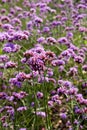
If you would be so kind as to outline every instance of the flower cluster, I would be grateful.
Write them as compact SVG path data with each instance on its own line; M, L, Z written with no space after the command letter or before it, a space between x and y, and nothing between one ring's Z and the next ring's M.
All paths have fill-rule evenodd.
M31 0L15 0L14 2L11 0L1 0L0 3L0 114L0 129L25 130L75 130L87 130L87 35L87 1L85 0L40 0L42 1L35 0L29 1Z

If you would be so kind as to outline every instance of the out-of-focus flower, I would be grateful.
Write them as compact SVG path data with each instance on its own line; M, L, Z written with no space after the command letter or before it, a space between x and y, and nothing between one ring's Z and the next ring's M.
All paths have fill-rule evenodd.
M46 113L41 111L39 111L35 113L37 114L35 115L42 117L46 118L44 117L46 117Z
M17 109L18 113L19 112L27 110L27 107L23 106L18 108Z
M38 91L37 94L37 98L39 99L43 98L43 93Z
M28 130L25 128L21 128L18 130Z
M15 52L16 52L20 50L20 45L19 45L12 43L6 43L5 45L4 43L3 51L8 53Z
M74 56L74 61L78 63L83 63L84 62L84 58L83 58L80 56L76 56L75 58Z
M57 40L55 38L51 37L47 37L46 39L47 43L52 43L53 44L57 43Z
M9 59L9 57L8 56L4 54L5 55L0 55L0 63L3 63L8 61Z
M58 42L61 44L67 44L68 42L67 38L66 37L62 37L58 39Z
M65 119L67 119L67 117L66 113L60 113L60 118L64 120Z
M48 27L44 27L43 30L44 33L48 33L50 30L50 28Z
M6 61L5 68L13 68L17 67L17 63L15 63L11 61L7 62Z
M21 99L27 96L28 94L26 92L22 91L18 93L17 92L13 92L13 94L12 94L15 98L20 99Z

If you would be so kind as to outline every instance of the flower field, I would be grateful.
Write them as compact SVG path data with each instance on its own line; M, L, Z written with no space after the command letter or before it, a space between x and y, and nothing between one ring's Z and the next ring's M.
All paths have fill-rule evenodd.
M0 130L87 130L87 0L1 0L0 3Z

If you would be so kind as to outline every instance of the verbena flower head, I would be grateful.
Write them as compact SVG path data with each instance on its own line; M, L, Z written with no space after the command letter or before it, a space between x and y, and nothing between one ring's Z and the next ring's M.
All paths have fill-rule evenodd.
M25 128L21 128L18 130L28 130Z
M35 113L37 114L35 115L42 117L46 118L44 117L46 117L46 113L41 111L39 111Z
M44 33L48 33L50 30L50 28L48 27L44 27L43 30Z
M13 94L12 94L15 98L20 99L21 99L27 96L28 94L26 92L22 91L18 93L17 92L13 92Z
M62 120L67 119L67 117L66 113L60 113L61 120L62 119L64 119Z
M16 111L21 112L27 110L27 107L23 106L16 109L18 110Z
M17 63L15 63L11 61L10 61L5 64L5 68L13 68L17 67Z
M8 53L15 52L19 51L20 49L20 45L19 45L12 43L9 42L9 43L4 44L3 51Z
M58 39L58 42L61 44L66 44L68 41L66 37L62 37Z
M37 39L38 44L39 43L43 43L44 44L46 42L44 37L41 37Z
M3 63L8 61L9 59L9 57L8 56L4 54L5 55L0 55L0 63Z
M38 91L37 94L37 98L39 99L43 98L43 93Z

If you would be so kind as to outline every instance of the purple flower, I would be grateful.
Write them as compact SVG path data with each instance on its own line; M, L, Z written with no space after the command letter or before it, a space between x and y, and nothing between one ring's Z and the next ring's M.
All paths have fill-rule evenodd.
M37 98L39 99L43 98L43 93L41 92L37 92Z
M11 106L5 106L5 108L8 114L9 113L13 118L14 114L14 108Z
M43 76L39 76L38 78L38 82L41 83L43 83L46 79L47 83L48 81L49 83L48 78L47 79Z
M10 18L7 16L2 16L1 19L2 22L10 22Z
M16 75L16 79L19 81L24 81L26 78L26 74L24 72L20 72Z
M8 61L9 59L10 58L6 55L0 55L0 63L3 63Z
M55 20L51 23L53 27L54 27L58 26L62 24L61 21L57 21Z
M8 97L7 93L3 92L0 92L0 99L6 99Z
M84 88L87 87L87 82L83 82L85 83L82 83L82 87Z
M7 122L5 122L4 124L3 122L3 127L5 127L5 128L9 126Z
M79 9L86 9L87 8L86 5L82 4L78 4L77 7Z
M16 24L20 26L21 26L22 23L21 23L20 19L16 18L13 18L11 21L12 26L13 25L17 25Z
M82 32L86 32L87 30L85 27L79 27L79 31Z
M66 63L62 60L57 60L57 65L60 66L65 64Z
M66 50L62 52L61 55L63 58L64 56L64 59L68 60L71 56L70 52L68 51L70 50Z
M49 107L53 107L53 101L49 100L51 101L48 101L48 105Z
M51 82L55 84L56 84L56 80L53 78L44 77L46 78L44 79L48 82Z
M9 30L15 28L10 24L5 24L1 26L3 27L2 28L6 30Z
M73 31L74 29L73 25L72 27L66 27L65 30L67 31ZM69 32L67 33L70 34L71 36L73 35ZM69 36L70 35L68 35L68 36Z
M9 43L4 44L3 51L8 52L6 53L14 52L18 52L16 51L20 50L20 45L19 45L12 43L9 42Z
M36 70L41 71L42 70L43 71L45 67L44 64L43 60L39 59L40 58L33 56L35 57L31 57L28 62L27 62L31 69L35 71L38 71Z
M76 56L75 58L74 56L74 61L78 63L83 63L84 62L84 58L83 58L80 56Z
M42 23L43 22L42 18L38 17L35 17L35 23Z
M0 32L0 42L5 42L3 41L7 40L7 36L6 38L7 33L6 32L2 32L1 34Z
M58 70L59 72L63 72L64 70L64 66L62 65L60 66L59 66Z
M35 102L32 102L31 105L33 108L35 106Z
M13 94L12 94L15 98L20 99L21 99L27 96L28 94L26 92L22 91L18 93L17 92L13 92Z
M77 67L71 67L68 73L70 76L74 76L78 74L78 72Z
M74 107L74 112L77 114L81 114L82 112L82 110L77 106Z
M58 39L58 42L61 44L66 44L68 41L66 37L62 37Z
M77 88L71 87L73 88L71 88L66 92L70 95L76 95L78 91L78 88Z
M63 87L61 87L57 89L57 93L61 95L61 94L65 94L66 93L66 89Z
M54 66L60 66L65 64L66 63L62 60L54 60L50 63Z
M55 102L60 99L59 98L58 94L57 93L55 96L54 94L51 98L52 101Z
M22 58L21 61L24 65L26 62L26 58Z
M17 64L11 61L10 61L5 64L5 68L13 68L17 67Z
M60 113L60 118L64 120L64 119L68 118L67 117L66 113Z
M30 20L27 24L27 29L31 30L33 26L33 22L31 21Z
M67 87L71 88L72 84L70 81L64 81L63 85L66 87Z
M22 82L18 81L17 78L10 78L9 81L10 84L14 86L16 86L20 88L22 86Z
M43 30L44 33L48 33L50 31L49 27L44 27Z
M11 102L13 102L14 98L14 96L8 96L6 99Z
M49 77L53 76L53 70L50 68L48 68L47 73L48 78Z
M87 71L87 65L83 65L82 68L84 71Z
M74 124L77 125L79 124L79 121L75 119Z
M35 115L40 116L45 118L46 117L46 113L41 111L39 111L35 113L37 114Z
M37 42L40 43L45 43L46 42L44 37L41 37L37 39Z
M1 9L1 14L2 14L6 13L6 9Z
M73 38L73 33L72 32L68 32L67 35L67 40L68 38L71 39Z
M25 128L21 128L18 130L28 130Z
M25 106L17 108L18 113L19 112L27 110L27 108L28 107Z
M47 37L46 40L48 43L53 43L53 44L57 43L57 40L55 38L51 37Z

